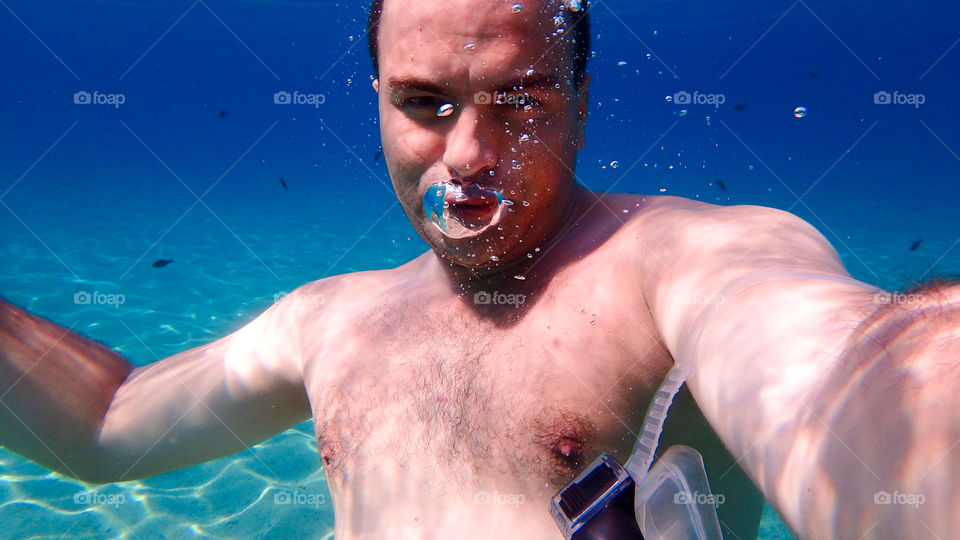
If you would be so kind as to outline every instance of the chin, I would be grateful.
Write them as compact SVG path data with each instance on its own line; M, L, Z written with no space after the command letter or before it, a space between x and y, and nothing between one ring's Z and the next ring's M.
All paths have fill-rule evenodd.
M465 248L464 246L452 246L450 242L444 242L442 246L434 246L435 251L446 261L468 269L486 274L493 274L513 266L526 255L514 245L509 246L503 245L492 246L476 249ZM460 247L459 251L456 247Z

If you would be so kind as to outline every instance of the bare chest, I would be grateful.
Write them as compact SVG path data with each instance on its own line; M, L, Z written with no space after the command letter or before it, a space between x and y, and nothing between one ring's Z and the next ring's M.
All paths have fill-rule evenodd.
M338 349L345 356L334 371L323 375L323 390L314 401L314 417L318 443L332 492L346 489L396 498L406 491L447 495L453 490L468 495L484 488L550 495L585 465L604 452L626 455L633 446L648 402L670 362L643 310L614 302L589 304L561 303L528 313L520 322L504 326L488 325L457 312L417 313L408 308L369 318Z

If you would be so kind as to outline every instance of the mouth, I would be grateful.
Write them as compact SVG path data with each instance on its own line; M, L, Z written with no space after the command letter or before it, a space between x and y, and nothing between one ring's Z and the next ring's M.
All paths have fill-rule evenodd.
M448 182L432 184L424 195L423 202L426 217L445 235L454 238L461 238L479 235L499 223L503 215L503 208L514 204L496 190L482 187L476 184L471 184L465 187Z
M444 202L449 211L458 218L470 220L482 219L491 215L497 208L502 197L498 192L488 189L482 188L475 184L473 184L459 190L450 189L445 193Z
M462 221L467 220L471 221L485 218L492 215L499 205L486 201L480 202L468 202L451 204L448 208L451 214Z

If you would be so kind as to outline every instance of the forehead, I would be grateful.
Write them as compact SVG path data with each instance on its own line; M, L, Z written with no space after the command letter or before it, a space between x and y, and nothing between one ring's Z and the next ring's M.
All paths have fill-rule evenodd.
M563 3L559 0L385 0L379 28L379 61L381 71L431 71L453 77L456 72L468 72L473 75L533 66L539 71L559 69L564 63L568 47L564 42L562 18Z

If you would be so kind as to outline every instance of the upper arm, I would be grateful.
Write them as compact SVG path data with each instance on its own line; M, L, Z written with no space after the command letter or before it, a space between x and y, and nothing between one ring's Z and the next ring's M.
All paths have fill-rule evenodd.
M644 292L659 330L674 357L695 352L689 350L702 326L728 295L760 276L795 273L850 278L840 259L829 243L815 228L793 214L770 208L755 206L722 207L683 199L665 198L648 210L636 223L643 231L645 257L640 260Z
M884 307L874 301L878 289L850 278L831 246L813 227L791 214L757 207L682 207L661 213L659 224L670 231L663 242L650 245L644 287L657 325L673 356L693 367L688 382L699 408L730 451L787 522L799 532L806 521L829 523L832 510L813 509L825 494L812 489L830 464L818 453L831 438L831 415L838 405L862 406L862 397L851 395L849 400L825 400L823 390L827 384L844 385L853 379L841 377L841 366L849 362L849 354L863 341L863 322ZM861 476L864 470L851 466L843 474L848 481ZM863 433L864 440L875 440L875 433Z
M313 304L304 301L302 288L287 296L241 329L215 342L189 350L135 370L118 389L105 415L97 443L104 476L114 481L150 476L241 451L310 418L310 411L301 370L299 330L304 310Z

